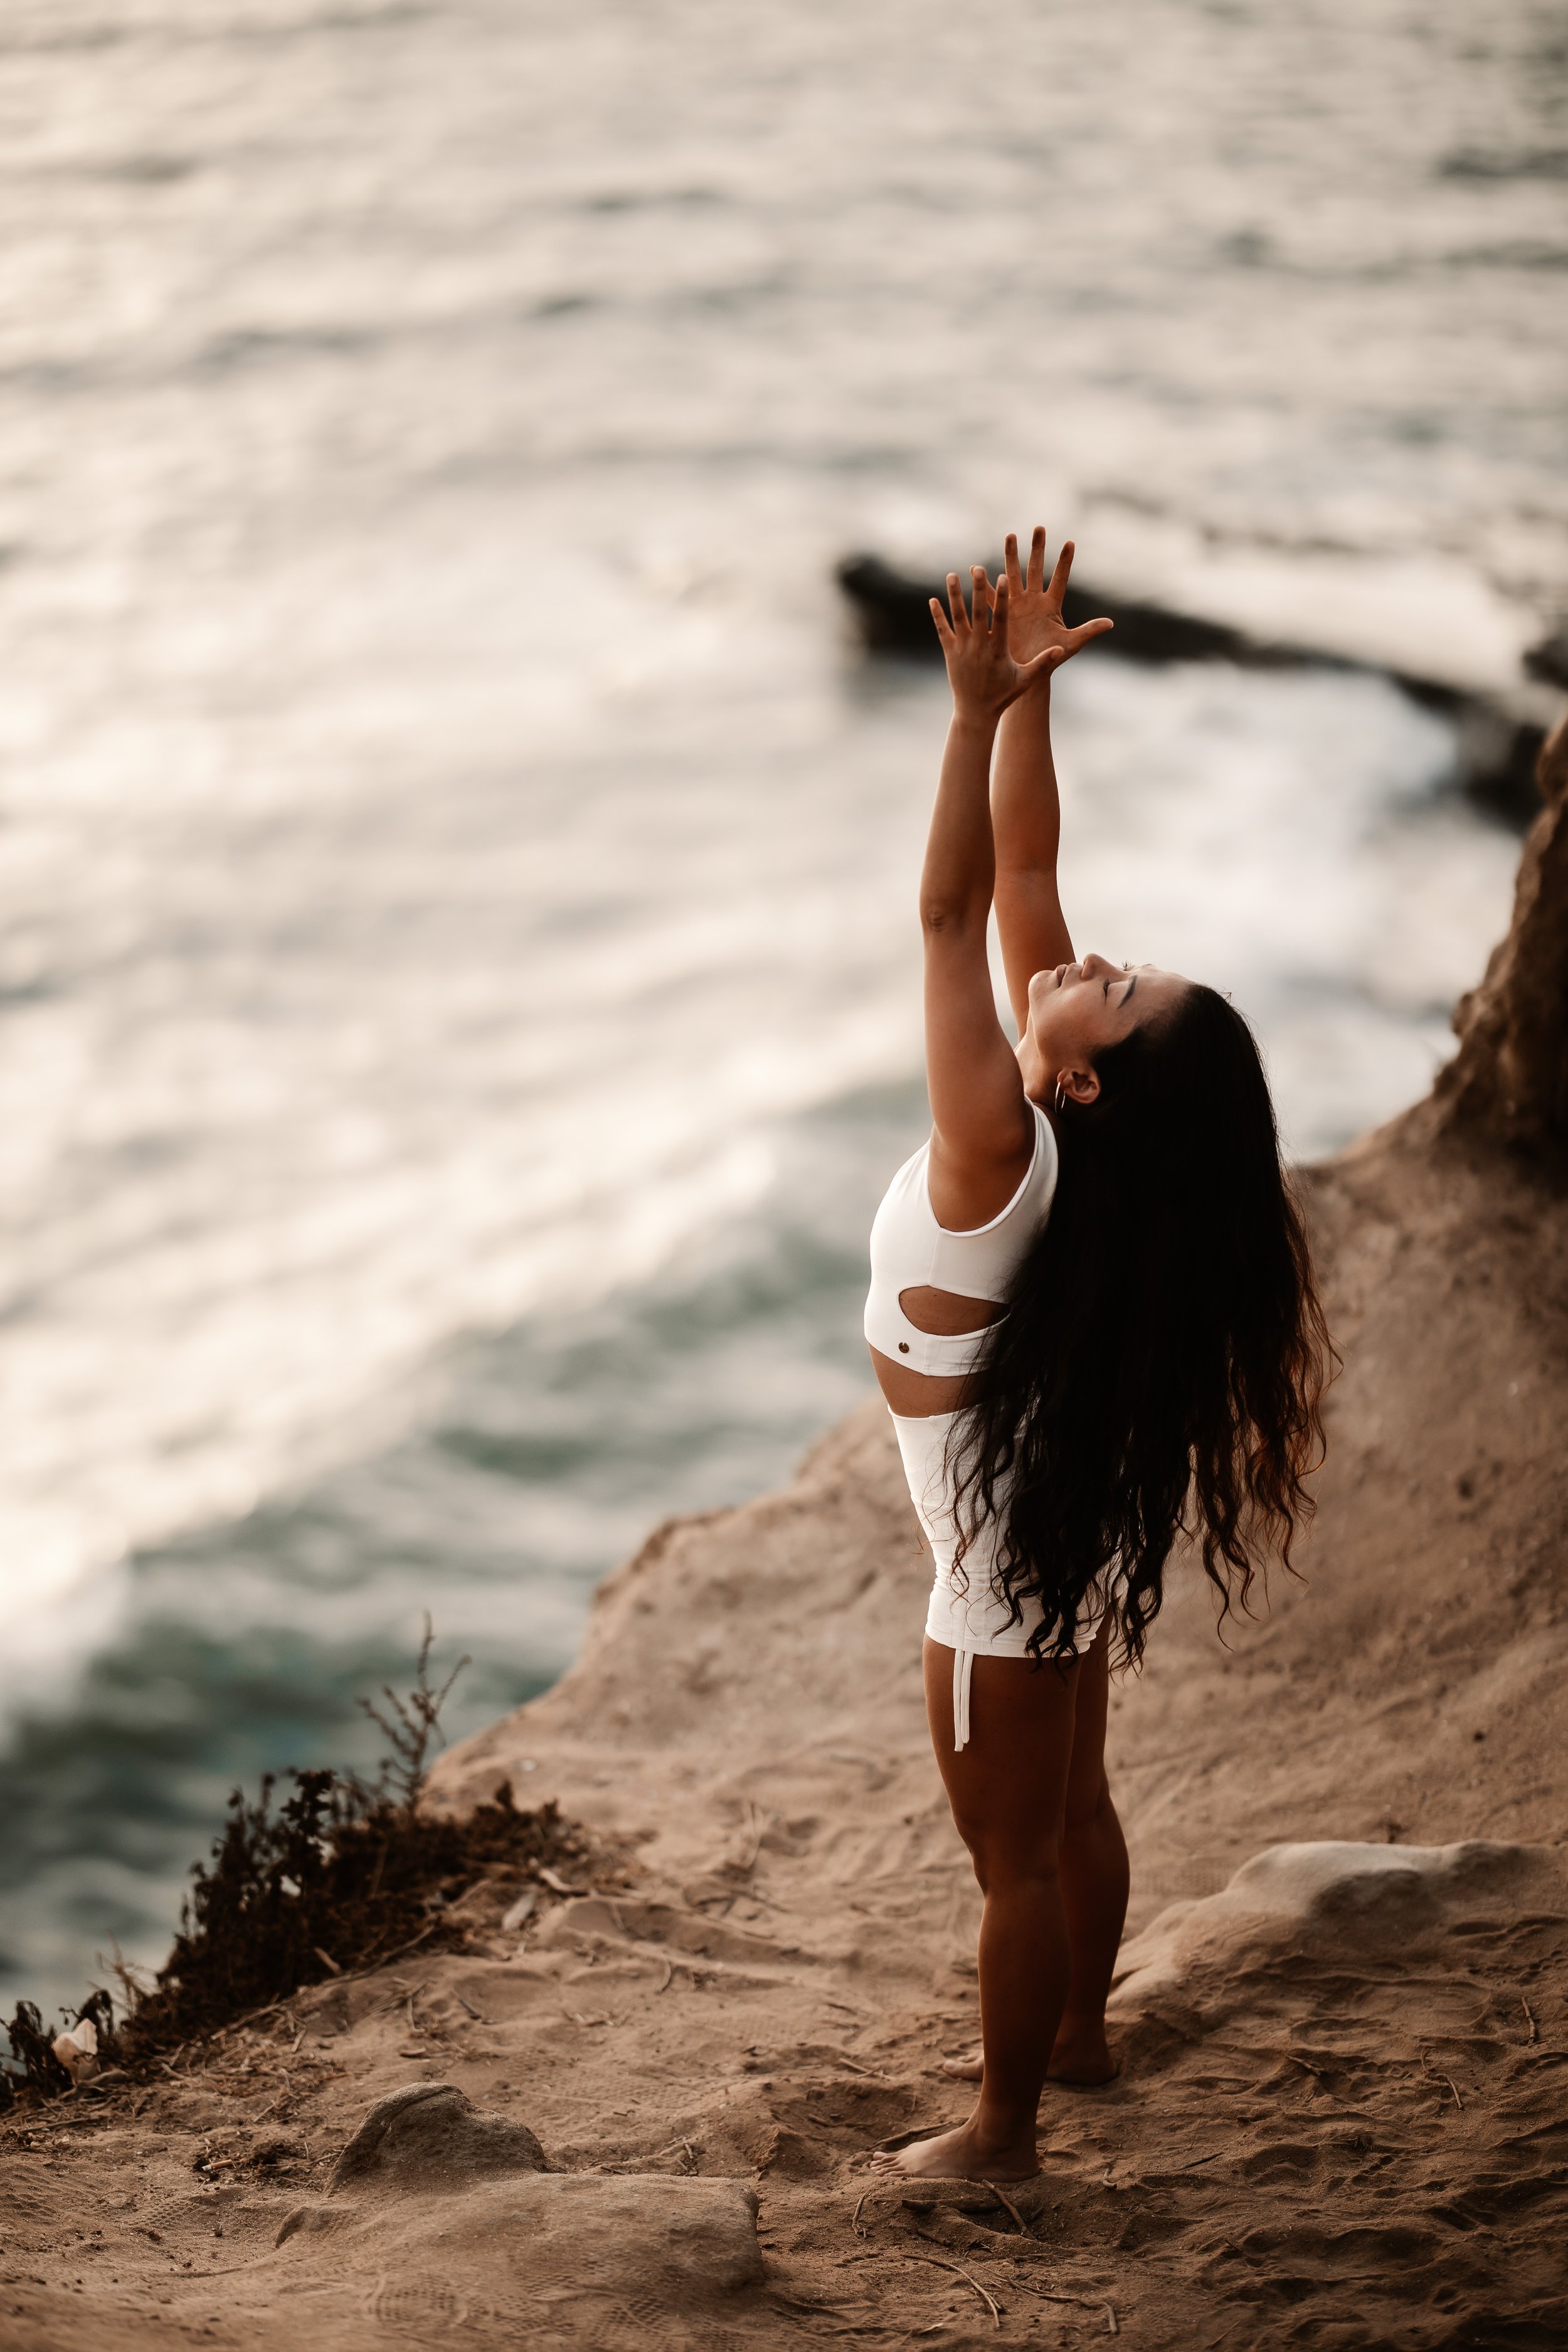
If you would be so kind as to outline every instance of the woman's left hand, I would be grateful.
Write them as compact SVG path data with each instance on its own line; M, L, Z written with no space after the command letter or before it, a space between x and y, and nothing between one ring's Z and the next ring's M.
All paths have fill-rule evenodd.
M983 566L972 566L973 618L966 606L958 572L948 574L949 613L944 614L939 600L931 597L931 607L943 652L956 711L962 716L994 721L1041 676L1068 656L1059 646L1048 646L1023 663L1014 657L1009 636L1009 583L1004 576L993 587Z

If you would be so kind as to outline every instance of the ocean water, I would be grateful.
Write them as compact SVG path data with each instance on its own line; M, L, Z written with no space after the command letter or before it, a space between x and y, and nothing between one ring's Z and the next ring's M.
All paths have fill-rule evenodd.
M574 1654L593 1584L661 1516L757 1492L868 1387L858 1328L866 1227L883 1182L922 1130L913 887L944 717L941 677L858 658L829 580L847 547L947 562L1041 516L1077 533L1081 573L1501 691L1568 595L1563 202L1568 41L1554 6L1387 5L1000 7L980 23L925 5L392 5L16 0L0 26L0 1156L5 1264L0 1430L0 1991L68 1998L110 1940L154 1960L232 1780L272 1765L368 1756L354 1696L405 1668L428 1608L447 1659L472 1651L450 1717L459 1732L549 1682ZM1173 964L1231 988L1263 1037L1291 1148L1320 1153L1419 1096L1446 1050L1447 1009L1504 925L1518 842L1458 794L1447 728L1374 675L1140 668L1095 654L1058 683L1067 898L1079 945Z

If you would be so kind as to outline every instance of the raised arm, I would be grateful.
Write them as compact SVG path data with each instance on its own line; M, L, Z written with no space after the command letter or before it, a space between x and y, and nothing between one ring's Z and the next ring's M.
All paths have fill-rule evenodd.
M1062 606L1074 553L1073 541L1065 541L1047 585L1045 575L1046 531L1037 526L1033 534L1026 574L1020 571L1016 537L1009 533L1005 547L1013 651L1021 662L1048 652L1056 655L1029 690L1011 705L1000 722L992 803L995 848L994 901L1008 995L1021 1034L1026 1018L1028 982L1036 972L1072 960L1074 950L1058 893L1059 805L1050 733L1050 681L1052 671L1087 643L1113 626L1108 618L1092 620L1068 631L1062 621Z
M940 1224L961 1231L984 1223L1005 1205L1027 1169L1035 1134L1016 1059L997 1017L985 940L995 876L990 796L991 757L1001 715L1058 656L1045 649L1030 663L1018 664L1010 650L1007 583L991 588L983 568L974 567L971 620L957 573L948 575L949 614L933 599L931 607L946 659L954 703L920 888L924 944L926 1054L933 1129L929 1168L930 1199Z

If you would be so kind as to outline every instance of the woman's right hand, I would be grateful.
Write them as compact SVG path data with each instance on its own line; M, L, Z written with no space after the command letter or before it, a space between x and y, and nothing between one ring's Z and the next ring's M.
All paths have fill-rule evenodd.
M1016 535L1009 533L1005 541L1005 581L1009 590L1011 642L1018 658L1028 659L1044 651L1054 651L1058 657L1053 667L1058 667L1092 639L1114 627L1110 617L1095 618L1069 630L1063 621L1062 608L1075 551L1072 541L1064 541L1047 584L1045 573L1047 535L1044 527L1037 526L1033 533L1026 573L1020 569Z
M931 608L942 648L957 715L993 724L1043 674L1068 657L1059 646L1048 646L1023 663L1016 659L1010 644L1009 583L1004 576L993 587L983 566L972 566L973 617L965 604L958 572L950 572L947 579L949 611L945 614L938 599L931 598Z

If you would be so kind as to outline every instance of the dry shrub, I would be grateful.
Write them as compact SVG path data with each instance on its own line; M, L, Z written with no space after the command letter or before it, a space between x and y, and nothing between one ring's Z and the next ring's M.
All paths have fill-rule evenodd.
M327 1978L373 1966L416 1942L429 1949L466 1942L466 1928L443 1916L458 1895L486 1875L517 1876L584 1861L587 1845L551 1801L534 1811L517 1808L509 1781L464 1820L432 1816L419 1810L428 1750L456 1672L437 1692L427 1681L432 1633L427 1618L413 1689L405 1701L387 1690L393 1718L361 1702L388 1734L392 1752L374 1784L328 1769L291 1772L292 1794L274 1808L275 1777L266 1777L255 1804L237 1790L208 1863L197 1863L170 1957L149 1988L121 1969L124 2012L116 2027L110 1994L100 1990L72 2016L94 2018L102 2062L134 2076L164 2051L200 2038ZM34 2097L51 2098L72 2086L36 2005L22 2001L7 2027L16 2072L0 2071L0 2105L13 2097L18 2079Z

